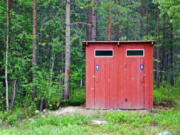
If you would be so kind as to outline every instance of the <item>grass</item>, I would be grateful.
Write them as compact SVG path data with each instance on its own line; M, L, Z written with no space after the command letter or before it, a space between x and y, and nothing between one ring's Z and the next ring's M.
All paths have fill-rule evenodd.
M139 111L133 112L108 112L103 114L98 111L93 115L86 116L75 113L73 116L67 115L64 116L60 115L56 115L52 113L44 115L40 113L38 113L32 117L29 117L22 113L22 109L18 109L14 112L10 113L4 112L0 112L0 135L60 135L95 135L93 134L99 135L103 134L114 135L155 135L160 132L169 131L173 133L173 135L180 135L180 112L179 99L180 92L179 94L179 89L175 88L170 89L166 88L154 89L154 104L157 106L162 106L166 109L158 109L158 107L150 113L140 113ZM93 125L91 120L104 120L108 121L108 124L100 125ZM77 101L77 103L84 101L84 100L73 98L71 100ZM81 99L81 96L76 96Z
M30 119L26 119L20 122L7 127L5 125L0 128L0 134L5 135L3 134L12 135L51 135L81 135L88 134L86 135L99 134L107 134L138 135L146 135L155 134L159 132L168 131L172 132L174 135L178 135L180 132L180 109L176 108L177 109L171 109L167 111L161 110L157 110L151 113L140 113L137 111L136 113L128 112L109 112L102 114L98 112L94 115L88 117L83 115L75 114L72 116L67 115L63 116L56 115L51 113L52 114L43 115L39 114ZM107 120L109 124L101 125L94 125L90 122L94 119L103 120Z

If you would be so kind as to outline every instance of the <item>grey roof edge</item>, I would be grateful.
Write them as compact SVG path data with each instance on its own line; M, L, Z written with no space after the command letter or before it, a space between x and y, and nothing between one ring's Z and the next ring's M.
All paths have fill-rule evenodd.
M103 44L109 44L107 43L115 44L119 44L117 45L128 43L136 43L136 44L140 43L144 43L153 45L157 42L153 41L83 41L82 43L83 45L94 44L98 44L96 43Z

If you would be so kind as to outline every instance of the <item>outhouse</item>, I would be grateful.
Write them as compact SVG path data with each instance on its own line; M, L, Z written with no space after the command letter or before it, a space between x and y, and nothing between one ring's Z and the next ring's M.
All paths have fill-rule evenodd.
M153 47L154 41L87 41L82 43L85 47L86 59L86 108L101 109L153 109Z

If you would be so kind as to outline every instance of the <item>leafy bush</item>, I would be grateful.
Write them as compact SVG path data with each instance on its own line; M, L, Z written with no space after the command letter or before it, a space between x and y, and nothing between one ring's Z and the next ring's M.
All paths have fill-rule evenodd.
M27 110L29 109L20 108L16 108L12 111L8 111L10 112L4 111L5 112L0 112L0 122L12 125L15 125L19 123L17 122L19 122L23 119L30 117L33 115L35 115L35 114L32 109Z
M85 96L86 98L85 92L86 94L85 89L76 89L74 90L72 91L74 92L71 92L68 103L71 105L81 105L85 103Z
M153 98L155 106L156 105L163 105L167 106L171 105L175 105L178 99L180 99L180 93L179 88L167 86L166 87L162 87L158 89L156 89L158 88L154 89L153 94Z
M4 103L5 99L4 95L5 93L5 89L3 85L3 82L0 82L0 91L1 89L0 96L0 110L3 110L5 108L5 104Z

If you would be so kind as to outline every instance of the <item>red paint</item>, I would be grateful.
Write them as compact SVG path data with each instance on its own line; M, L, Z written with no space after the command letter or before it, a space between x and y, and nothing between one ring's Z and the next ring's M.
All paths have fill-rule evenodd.
M154 41L104 41L106 42L100 41L90 41L88 42L82 42L85 46L86 54L86 108L107 109L111 109L115 108L124 109L153 109L153 47ZM144 56L126 56L126 49L139 49L144 50ZM113 50L113 57L101 57L95 56L95 50ZM140 66L142 63L144 66L144 70L140 70ZM99 65L99 71L96 71L96 65Z

